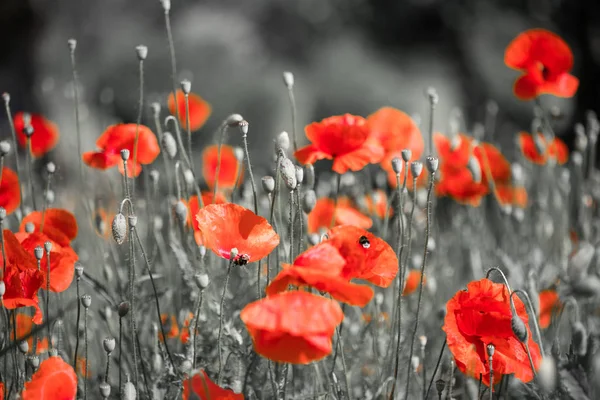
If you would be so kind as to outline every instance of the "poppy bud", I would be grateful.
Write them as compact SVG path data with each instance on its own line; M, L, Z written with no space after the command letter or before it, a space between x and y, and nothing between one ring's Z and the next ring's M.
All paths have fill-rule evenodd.
M401 155L404 162L408 162L411 160L412 156L412 151L409 149L404 149L401 151Z
M199 288L201 290L205 289L208 285L210 282L209 276L207 274L201 273L202 274L197 274L194 276L196 284Z
M8 141L4 140L2 141L0 141L0 156L4 156L10 153L11 147L10 143Z
M572 344L574 353L580 356L584 356L587 352L587 333L585 328L580 321L576 321L576 322L572 324Z
M155 184L158 183L160 175L160 173L158 170L154 169L152 169L149 174L150 178L150 179L154 185Z
M0 207L0 222L4 220L6 218L7 214L6 209L4 207Z
M269 176L265 176L263 177L262 178L262 186L264 191L268 193L272 193L274 191L275 185L275 181L273 177Z
M486 347L486 351L489 358L493 358L493 356L495 352L495 346L492 344L488 344Z
M34 249L34 255L35 257L38 261L42 259L43 257L43 248L40 246L36 246Z
M124 241L126 236L127 224L125 217L122 213L117 213L113 219L112 224L112 234L113 238L118 245L121 245Z
M111 390L111 386L106 382L101 382L99 386L100 393L101 395L104 399L108 399L110 396Z
M181 89L185 95L188 95L191 91L191 81L190 81L186 79L180 82Z
M277 136L276 141L276 151L279 147L280 148L286 151L289 150L290 146L290 141L289 134L285 131L283 131Z
M393 171L398 175L402 172L403 167L403 163L402 162L399 158L395 157L394 157L391 162Z
M284 83L288 89L292 89L294 85L294 76L292 72L286 71L284 72L283 73L283 81Z
M73 38L72 38L67 41L68 47L71 52L74 52L77 46L77 40Z
M438 102L439 101L439 97L435 88L431 87L430 86L427 90L427 95L429 99L431 105L435 106Z
M439 160L437 157L429 156L426 159L426 164L427 168L430 173L430 174L434 174L437 170L439 165Z
M442 397L442 393L446 385L446 381L441 378L438 378L435 383L437 392L438 392L438 397L440 398Z
M162 6L164 11L167 13L170 11L171 7L171 1L169 0L160 0Z
M306 176L306 182L305 187L306 185L308 189L313 189L315 184L315 175L314 166L311 164L306 164L304 168L305 168Z
M243 134L243 137L246 137L247 134L249 129L249 123L245 120L244 120L239 123L239 125L241 130Z
M304 169L300 166L296 166L296 175L297 183L300 184L303 182L304 178Z
M305 193L302 200L302 205L303 211L307 214L308 214L313 210L316 205L317 200L315 191L313 190L309 190L305 192Z
M289 190L293 190L296 188L297 184L295 169L293 162L288 158L282 158L280 161L280 172L284 182Z
M186 222L187 221L187 217L188 209L182 201L178 201L175 205L174 210L176 215L178 219L182 224Z
M513 312L513 315L511 319L511 324L512 330L515 335L520 342L525 343L528 338L528 332L524 322L517 314Z
M311 233L313 234L308 235L308 241L312 246L319 244L320 240L319 234L315 233Z
M90 295L86 294L85 294L81 296L81 302L83 306L87 309L91 306L92 299Z
M2 97L5 103L8 104L10 101L10 94L6 92L5 91L2 95Z
M50 241L46 241L45 243L44 241L44 250L47 252L45 253L50 253L50 252L52 249L52 243Z
M139 45L134 49L136 49L136 53L138 58L138 60L142 61L146 59L147 58L148 50L147 46L143 45Z
M232 248L230 252L230 259L234 259L239 254L239 250L236 248Z
M24 341L19 342L18 347L22 354L26 354L29 350L29 346L27 341L26 340L22 340Z
M411 172L413 176L413 179L418 178L421 174L423 169L423 165L421 162L417 161L413 162L411 162Z
M33 232L35 228L34 224L31 222L29 222L25 224L25 229L26 233L33 233Z
M239 114L232 114L226 118L226 124L230 127L235 127L239 126L242 121L244 121L243 117Z
M177 145L175 140L173 136L170 132L167 131L162 134L161 139L161 144L164 150L170 159L172 160L176 157L177 153Z
M480 183L482 179L482 174L481 167L476 157L470 156L467 163L467 168L469 172L470 172L474 183Z
M116 342L114 338L105 338L103 341L103 347L105 351L106 352L110 354L115 348Z
M76 262L75 265L75 273L78 279L83 275L84 269L83 265L79 262Z
M153 116L156 117L158 117L159 116L161 111L161 107L160 103L156 102L154 102L151 104L151 108L153 112Z
M126 162L130 157L130 151L127 149L122 149L120 152L121 157L124 162Z
M6 291L6 286L3 280L0 280L0 298L2 298Z
M134 384L130 382L128 377L128 381L123 385L121 396L121 400L135 400L137 399L137 395L136 390Z
M538 381L540 385L546 392L551 392L555 390L556 384L556 365L552 357L544 357L540 365L538 372Z

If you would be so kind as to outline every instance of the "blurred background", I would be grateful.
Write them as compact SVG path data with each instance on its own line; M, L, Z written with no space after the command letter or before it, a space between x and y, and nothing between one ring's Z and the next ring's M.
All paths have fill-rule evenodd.
M424 91L429 85L437 88L440 98L435 124L438 131L447 131L449 111L458 106L464 111L467 131L485 119L487 101L494 100L499 106L495 139L509 153L517 131L529 129L533 105L515 100L511 87L518 73L503 64L504 47L521 31L538 26L560 34L574 50L575 62L573 73L582 83L574 99L543 98L544 105L559 105L564 115L556 130L569 144L573 123L582 120L586 109L598 110L600 91L600 2L591 0L351 0L172 0L172 21L179 77L192 80L192 90L213 105L213 113L206 126L193 137L196 153L228 114L239 112L250 122L250 146L258 163L270 160L261 156L267 141L283 130L291 131L289 104L280 73L287 69L295 74L299 128L312 121L347 112L365 116L388 104L426 119L428 106ZM0 7L0 91L11 93L13 111L41 112L58 124L63 138L52 156L65 163L76 162L72 155L76 145L68 39L77 38L78 69L82 88L82 129L85 136L84 151L93 149L95 140L108 124L119 121L132 122L137 117L138 73L135 45L147 44L145 124L153 126L149 105L153 100L165 105L170 85L170 65L163 11L159 0L1 0ZM1 136L10 135L4 114L0 118ZM230 137L230 144L238 144L240 138Z

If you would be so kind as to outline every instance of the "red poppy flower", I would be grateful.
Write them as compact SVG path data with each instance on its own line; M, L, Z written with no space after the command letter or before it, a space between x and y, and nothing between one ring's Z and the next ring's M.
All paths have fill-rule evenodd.
M475 182L471 173L468 169L464 168L459 170L455 170L444 165L440 169L440 180L435 187L436 195L441 196L449 196L457 202L475 207L479 206L483 197L489 193L489 186L482 180L479 182Z
M143 125L139 125L139 129L135 124L119 124L108 127L96 142L96 146L101 150L97 152L91 151L83 154L83 161L89 166L96 169L105 170L117 166L122 174L124 173L123 162L120 154L121 150L126 149L130 151L130 157L127 163L129 177L138 176L142 169L141 164L151 164L161 152L156 137L150 129ZM136 165L134 165L134 147L136 132L138 130L137 156Z
M203 245L202 235L199 230L198 221L194 218L200 209L197 195L190 196L189 202L187 202L183 199L180 200L188 205L188 209L189 211L187 221L187 225L193 226L194 234L195 241L198 246ZM201 193L203 204L206 205L213 204L213 192L203 192ZM227 202L225 195L218 191L214 204L222 204Z
M218 187L224 189L231 189L235 187L238 180L238 175L242 174L239 178L239 184L243 181L243 172L240 161L236 158L234 150L231 146L221 145L221 163L219 171ZM203 163L203 176L206 183L209 188L213 188L216 180L216 171L218 163L218 145L213 145L205 148L202 155Z
M389 173L394 173L391 164L391 160L396 157L401 158L401 150L408 149L412 151L412 156L411 160L419 160L424 150L424 142L419 128L409 115L397 109L390 107L383 107L376 112L370 115L367 119L368 127L371 133L381 144L384 149L385 154L380 163L383 169Z
M4 399L4 383L2 382L0 382L0 398Z
M54 356L42 361L42 362L30 381L26 382L22 397L23 400L70 400L75 399L77 391L77 377L72 367L58 356Z
M384 150L378 139L371 134L366 120L359 116L346 114L341 116L333 116L325 119L320 122L313 122L305 127L305 134L312 144L302 148L295 152L295 156L301 164L312 164L318 160L333 159L333 171L342 174L349 170L358 171L370 163L377 163L381 161L384 155Z
M497 147L489 143L483 142L478 143L474 143L473 155L479 160L482 170L482 180L486 182L488 181L488 172L495 184L511 182L512 174L510 162L507 160ZM489 171L485 172L487 168Z
M346 263L340 275L348 280L355 279L361 279L366 280L378 286L387 287L392 283L398 272L398 260L394 251L386 242L367 231L357 227L352 226L342 225L332 229L326 234L329 238L326 243L328 243L335 247L346 261Z
M78 230L77 222L75 216L70 212L63 209L51 208L46 210L45 214L41 211L34 211L25 216L21 222L20 231L25 233L25 226L29 223L33 223L35 232L41 231L51 240L64 247L70 246L70 242L77 236ZM44 222L42 230L42 218Z
M22 341L26 337L28 337L27 342L29 346L30 353L33 349L33 336L29 336L32 330L33 326L32 320L31 316L23 313L16 313L16 335L18 342ZM48 338L44 337L43 339L37 338L37 345L36 354L40 354L45 353L48 349ZM14 341L15 336L11 331L11 337Z
M199 96L191 92L188 96L189 100L190 128L191 131L195 131L199 129L203 126L210 115L212 110L210 104ZM187 129L187 124L186 103L185 96L182 90L177 90L176 94L180 123L183 129ZM168 107L171 114L176 116L175 99L172 92L168 95Z
M340 274L346 262L346 261L335 246L325 241L309 248L295 258L293 265L301 267L318 267L336 274Z
M204 245L222 258L229 259L232 248L238 249L238 255L234 261L238 265L244 265L250 262L258 261L268 255L279 243L279 236L273 229L266 219L241 206L231 203L206 205L196 215L199 230L204 240Z
M539 324L540 328L544 329L549 327L553 314L562 307L559 297L558 293L554 290L544 290L539 293Z
M210 379L204 370L201 371L188 380L184 381L184 391L183 396L184 400L189 399L191 389L201 400L243 400L244 398L243 394L236 394L231 390L222 388L210 380Z
M466 167L472 154L472 148L473 138L470 137L461 133L452 138L449 137L440 133L435 133L433 137L434 144L437 151L438 157L442 162L447 163L450 167L458 169Z
M16 210L20 203L20 188L17 174L12 170L10 168L4 167L1 172L0 181L0 207L2 207L6 210L7 214L10 214Z
M22 247L32 255L34 250L38 246L44 247L44 243L48 241L52 244L50 255L50 291L57 293L65 291L70 285L74 276L74 266L79 257L71 247L65 245L64 247L53 241L45 234L39 232L35 232L30 234L24 233L17 233L16 236L20 242ZM46 289L47 271L48 271L47 262L47 256L45 253L40 262L40 271L42 272L44 281L43 289Z
M405 286L403 290L403 295L406 296L411 294L415 292L418 288L420 283L421 275L420 271L416 270L410 270L406 278ZM424 285L426 282L426 278L424 278L423 283Z
M386 208L388 211L388 216L393 215L393 211L392 207L388 207L388 199L386 193L382 190L376 190L371 193L365 196L365 200L366 204L369 214L374 215L381 219L384 219L386 214Z
M573 97L578 87L580 81L569 73L573 65L573 56L570 48L558 35L543 29L532 29L519 34L506 48L504 59L506 65L523 73L516 81L513 88L515 96L522 100L531 100L542 94L550 94L560 97Z
M496 194L499 204L504 205L509 205L516 206L520 208L526 208L528 200L528 195L526 190L524 187L520 186L515 187L509 184L502 184L496 186Z
M554 161L560 165L565 164L568 160L569 152L568 148L564 142L556 137L549 143L547 141L544 135L539 132L536 140L534 137L526 132L520 132L518 138L518 144L524 157L531 162L539 165L543 165L547 163L549 159Z
M347 198L340 198L336 208L335 201L329 198L322 198L317 200L316 204L312 211L308 214L308 233L316 233L322 228L326 230L330 228L335 214L334 226L341 225L351 225L360 227L368 230L372 225L372 219L358 211Z
M34 128L34 132L30 139L31 141L31 151L33 156L37 158L45 154L54 148L58 142L59 134L57 126L52 122L37 114L29 114L30 118L30 126ZM21 147L26 147L27 143L27 138L23 132L26 126L24 117L26 113L22 112L18 112L14 117L14 123L17 139Z
M298 364L305 364L322 359L332 352L332 336L336 328L342 321L344 317L343 313L337 302L302 291L291 291L277 294L249 304L241 312L240 317L245 324L253 341L256 352L265 357L274 361Z
M481 375L484 384L489 385L489 369L486 346L491 343L496 347L493 359L494 381L499 383L503 374L513 374L524 383L532 380L533 376L526 351L523 344L516 338L511 326L512 315L509 300L510 295L506 286L494 283L486 278L468 283L466 291L462 290L447 302L447 312L443 328L447 336L447 344L455 359L457 367L469 376L478 379ZM533 341L528 322L528 317L524 304L517 296L513 296L515 308L518 315L523 321L528 333L528 343L534 365L538 368L542 359L538 345Z

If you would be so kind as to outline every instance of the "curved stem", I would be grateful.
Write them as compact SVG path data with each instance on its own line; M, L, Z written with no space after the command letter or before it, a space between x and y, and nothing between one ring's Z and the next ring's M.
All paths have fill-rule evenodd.
M26 143L26 162L27 174L28 178L29 190L32 201L33 210L37 210L36 204L33 181L32 165L33 161L31 151L32 151L31 138L27 138Z
M504 282L510 294L511 293L512 293L510 286L506 277L502 270L497 267L492 267L487 271L486 275L486 279L489 279L489 277L491 274L491 272L495 271L499 273L501 275Z
M529 296L528 293L519 289L517 289L512 293L521 294L525 297L525 298L529 309L533 319L534 325L538 339L541 353L542 357L544 357L545 353L543 345L542 338L539 327L536 314Z
M7 117L12 137L15 158L16 166L16 172L19 183L20 193L23 194L23 181L20 175L20 165L18 153L18 144L16 136L16 133L10 107L10 97L6 92L3 97L4 97L5 107ZM24 207L22 200L20 203L21 215L25 216L23 207Z
M192 152L192 137L190 123L189 99L189 94L185 94L184 96L185 100L186 118L186 127L188 139L188 154L190 158L191 166L190 164L190 168L193 172L194 168Z
M77 164L79 165L79 169L80 181L83 189L84 185L84 173L82 159L82 144L80 124L79 99L79 86L76 66L75 49L75 45L70 52L71 67L72 71L73 87L74 98L75 118L77 139L78 153L79 158Z
M288 87L288 96L290 103L291 110L292 126L292 134L294 150L296 152L298 149L296 129L296 118L297 110L295 98L293 90L293 86Z

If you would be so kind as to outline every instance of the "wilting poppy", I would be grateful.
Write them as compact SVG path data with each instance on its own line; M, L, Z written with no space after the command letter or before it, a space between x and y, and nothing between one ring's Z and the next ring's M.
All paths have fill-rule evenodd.
M25 228L28 223L34 224L34 232L42 232L50 239L63 247L70 246L70 242L77 236L78 230L77 222L75 216L67 210L55 208L50 208L45 211L34 211L25 216L21 222L20 231L25 233ZM43 228L42 226L43 219Z
M305 364L322 359L332 352L332 336L337 326L342 322L344 315L338 303L329 299L302 291L291 291L277 294L249 304L241 312L240 317L245 324L254 344L254 348L257 353L273 361L297 364Z
M95 145L101 150L96 152L85 152L82 157L84 162L90 167L103 170L118 166L121 173L125 173L121 156L121 150L126 149L130 151L130 156L127 162L128 168L128 177L138 176L142 169L141 164L151 164L161 152L155 135L149 128L143 125L136 126L136 124L116 124L108 127L98 139ZM134 147L136 132L138 132L137 155L136 162L134 166Z
M219 175L218 186L222 189L231 189L235 187L237 182L241 183L243 176L240 176L238 180L238 175L243 173L241 167L241 162L237 159L233 148L226 145L221 145L221 164L219 168ZM216 178L216 171L218 163L218 145L212 145L205 148L202 154L203 170L203 177L208 187L211 188L215 186Z
M505 285L494 283L487 279L467 283L467 290L462 290L456 293L454 297L447 302L447 311L443 328L447 336L447 344L454 357L457 367L464 373L476 379L482 378L484 384L489 385L489 369L486 347L490 343L496 347L493 359L494 381L499 383L503 374L513 374L523 382L530 382L534 377L524 345L517 338L512 330L511 323L512 314L509 299L510 295ZM528 317L524 304L517 296L513 296L516 313L523 321L528 333L528 344L535 368L538 368L542 359L538 345L534 342L528 323Z
M1 172L0 181L0 207L3 207L9 215L14 212L19 205L21 199L19 182L17 174L12 170L10 168L4 167Z
M23 400L40 400L75 399L77 392L77 377L72 367L58 356L53 356L41 362L39 368L32 376L30 381L26 382L22 397Z
M322 229L328 230L332 225L332 220L334 226L341 225L354 225L368 230L372 225L372 219L358 211L347 198L340 198L336 207L334 199L326 198L320 198L313 209L308 215L308 233L315 233Z
M205 123L211 113L211 105L199 96L193 93L188 94L189 100L189 108L190 130L195 131L201 128ZM182 90L177 90L176 94L180 123L183 129L187 129L186 106L185 96ZM168 107L171 114L176 116L175 97L171 91L168 97Z
M330 244L338 250L346 262L341 274L346 280L357 279L366 280L378 286L387 287L392 283L398 272L398 260L394 251L386 242L367 231L354 226L342 225L332 229L327 233L328 239L326 243Z
M388 206L388 199L386 193L382 190L376 190L371 193L366 195L365 198L366 205L370 215L374 215L381 219L385 218L387 208L388 217L389 216L393 215L393 208Z
M34 131L30 139L31 141L31 152L34 157L40 157L54 148L58 142L59 134L57 126L52 122L37 114L30 114L29 112L30 121L28 126L32 127ZM17 112L14 117L14 126L20 146L25 147L27 144L27 138L24 133L24 130L26 126L26 113L22 112Z
M22 341L27 336L27 342L29 346L29 351L32 352L33 350L33 341L34 335L30 336L33 326L32 320L31 316L23 313L16 313L16 335L18 342ZM48 350L48 338L44 337L43 339L38 337L37 342L36 354L42 354ZM11 337L14 341L14 333L11 332Z
M526 132L520 132L518 136L518 144L522 154L530 162L540 165L546 164L549 159L554 161L560 165L565 164L568 160L569 152L568 148L564 142L558 138L555 137L549 144L544 135L540 133L538 133L536 138Z
M377 138L371 134L367 122L363 117L346 114L341 116L333 116L325 119L320 122L313 122L305 127L305 133L311 144L302 148L295 152L295 156L301 164L312 164L318 160L333 159L333 171L342 174L349 170L358 171L370 163L377 163L381 161L384 155L384 150Z
M191 389L201 400L243 400L244 398L243 394L236 394L231 390L222 388L210 380L210 379L204 370L200 370L200 372L191 377L189 380L184 381L184 391L183 396L184 400L189 399Z
M556 311L560 309L562 305L561 305L558 293L554 290L544 290L539 293L539 326L543 329L548 328L551 322L552 316Z
M416 270L410 270L407 275L406 278L405 286L403 290L403 295L406 296L411 294L417 290L419 286L421 277L420 271ZM426 282L426 278L423 278L423 284L427 283Z
M222 258L230 259L232 249L237 248L238 254L234 261L238 265L244 265L248 263L257 261L267 256L279 243L279 236L273 229L266 219L241 206L231 203L207 205L198 212L195 217L198 223L198 227L204 241L204 245Z
M515 96L522 100L531 100L542 94L550 94L560 97L572 97L577 90L580 81L569 73L573 66L573 55L568 45L558 35L543 29L532 29L521 33L506 48L504 59L506 65L523 73L516 81L513 88Z
M187 203L189 211L187 220L187 224L193 226L195 242L199 246L203 244L202 236L199 230L198 223L195 216L200 209L197 195L192 195ZM213 192L203 192L201 193L203 204L206 205L213 204ZM222 204L228 202L225 196L221 192L217 192L214 204ZM184 199L181 200L185 203L186 203Z

